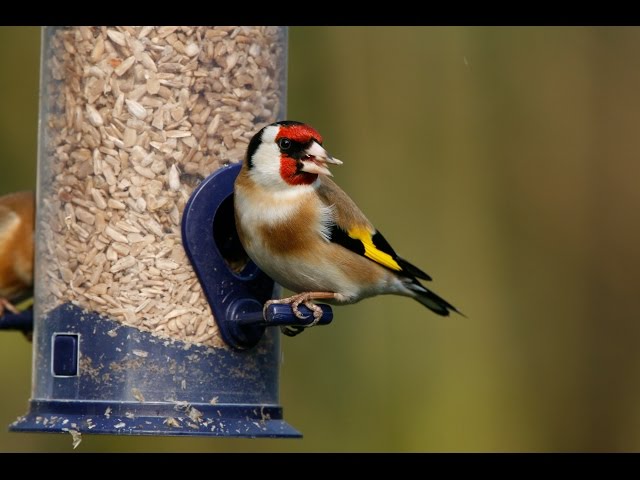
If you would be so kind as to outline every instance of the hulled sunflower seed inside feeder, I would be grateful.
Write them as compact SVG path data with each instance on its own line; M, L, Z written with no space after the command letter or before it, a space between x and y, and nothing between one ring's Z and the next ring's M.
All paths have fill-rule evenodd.
M154 334L188 342L222 347L223 343L203 292L181 245L180 221L186 202L197 184L224 164L242 161L250 137L262 127L276 120L283 109L286 56L286 33L279 27L50 27L46 29L43 104L39 220L40 278L47 278L45 288L40 289L38 301L45 313L63 303L71 303Z

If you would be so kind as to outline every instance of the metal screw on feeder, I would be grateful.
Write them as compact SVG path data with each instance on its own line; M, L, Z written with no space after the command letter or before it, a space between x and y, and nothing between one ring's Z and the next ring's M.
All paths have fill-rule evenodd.
M298 323L287 306L276 305L261 319L262 303L272 295L274 284L234 247L231 195L237 167L222 167L227 160L241 161L249 138L262 125L283 117L286 86L286 28L276 27L44 27L43 38L36 244L33 386L29 412L11 425L11 431L167 435L300 437L283 419L278 397L279 332L265 326ZM234 255L239 255L243 268L236 268ZM332 320L328 307L322 323Z

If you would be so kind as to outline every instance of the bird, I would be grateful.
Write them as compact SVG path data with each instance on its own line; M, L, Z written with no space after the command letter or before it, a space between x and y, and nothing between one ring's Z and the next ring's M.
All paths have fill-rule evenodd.
M448 316L451 311L463 315L458 309L422 284L419 280L430 281L431 277L421 269L400 257L354 202L333 180L329 165L341 165L342 161L330 155L324 147L322 136L311 125L287 119L264 126L250 140L242 166L234 184L234 211L238 237L249 258L263 271L279 284L296 294L290 297L267 300L263 312L272 304L290 304L297 319L306 318L298 308L302 303L313 312L313 321L307 325L282 327L283 334L294 336L317 323L322 316L322 309L312 301L322 300L332 304L352 304L369 297L384 294L394 294L413 298L438 315Z
M35 197L32 191L21 191L0 196L0 318L6 311L17 313L28 308L32 303L34 255L34 229Z

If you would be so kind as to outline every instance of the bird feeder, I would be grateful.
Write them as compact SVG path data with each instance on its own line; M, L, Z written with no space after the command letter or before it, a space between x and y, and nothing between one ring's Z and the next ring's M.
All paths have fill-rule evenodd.
M283 118L285 109L287 31L281 27L48 27L43 28L36 240L33 383L29 412L11 425L11 431L168 435L297 437L301 435L284 421L278 393L280 351L278 325L309 324L295 318L287 305L272 305L263 317L262 306L278 287L248 259L237 239L233 217L233 184L250 138L264 125ZM322 324L331 321L331 310L325 306Z

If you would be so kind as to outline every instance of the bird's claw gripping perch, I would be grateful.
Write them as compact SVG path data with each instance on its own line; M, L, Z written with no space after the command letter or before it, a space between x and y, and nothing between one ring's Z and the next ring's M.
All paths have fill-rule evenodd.
M303 321L308 320L309 316L300 311L299 306L303 305L311 311L313 320L310 323L302 325L281 325L281 329L282 333L288 336L296 336L307 328L315 326L320 322L324 314L323 309L311 300L315 298L333 298L333 293L317 292L305 292L285 298L268 300L264 305L263 310L263 316L267 321L267 313L270 306L274 304L290 304L293 315L298 319Z

